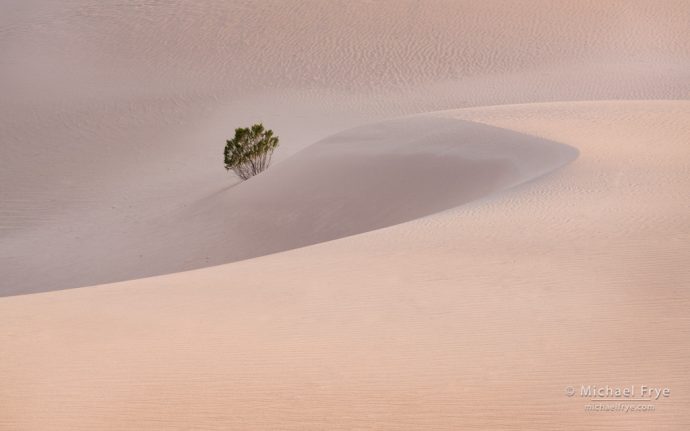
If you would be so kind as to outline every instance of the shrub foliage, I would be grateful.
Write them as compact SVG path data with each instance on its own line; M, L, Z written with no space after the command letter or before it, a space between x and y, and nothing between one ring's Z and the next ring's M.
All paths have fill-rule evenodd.
M273 135L273 131L264 128L263 124L259 123L247 128L239 128L235 129L235 135L233 139L227 140L224 152L225 166L226 170L232 170L240 179L245 180L265 170L270 164L272 155L279 142L279 138Z

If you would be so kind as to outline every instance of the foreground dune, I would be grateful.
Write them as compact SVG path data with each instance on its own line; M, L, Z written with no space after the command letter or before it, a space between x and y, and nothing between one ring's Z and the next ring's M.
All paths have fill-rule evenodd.
M572 146L581 152L577 161L545 177L430 216L366 234L212 268L88 288L4 298L0 302L0 406L0 429L103 429L455 429L682 430L690 427L690 353L689 286L690 225L688 218L690 101L644 101L535 104L448 111L434 116L486 124L490 133L496 127ZM585 399L565 397L564 387L583 384L650 385L671 387L671 397L657 402L655 412L622 413L584 412Z

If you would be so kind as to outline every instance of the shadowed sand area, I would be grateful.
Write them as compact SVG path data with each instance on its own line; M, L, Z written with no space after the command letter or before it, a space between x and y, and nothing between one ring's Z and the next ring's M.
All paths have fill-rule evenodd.
M364 232L435 213L536 178L573 160L578 155L575 149L547 140L477 123L425 115L365 126L341 133L317 143L270 170L248 181L213 193L160 216L147 219L113 232L110 225L98 222L84 225L81 219L68 228L61 223L61 232L43 232L30 241L21 236L7 240L3 246L21 259L4 270L3 295L59 289L175 272L254 257ZM88 239L80 241L81 247L64 248L75 236Z

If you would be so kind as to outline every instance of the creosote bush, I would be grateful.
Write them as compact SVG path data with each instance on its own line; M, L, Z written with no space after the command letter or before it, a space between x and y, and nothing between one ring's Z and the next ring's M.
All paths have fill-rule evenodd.
M259 123L247 128L239 128L235 129L235 135L233 139L226 141L224 153L225 166L226 170L232 170L240 179L245 180L265 170L270 164L272 155L279 142L279 138L273 135L273 131L265 129L263 124Z

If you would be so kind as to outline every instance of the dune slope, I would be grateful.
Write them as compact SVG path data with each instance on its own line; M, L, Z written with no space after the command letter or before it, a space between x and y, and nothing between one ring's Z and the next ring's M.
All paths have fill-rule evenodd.
M151 218L132 226L117 226L122 231L114 233L99 223L84 226L81 218L71 225L62 224L59 239L51 244L43 244L48 233L37 234L34 241L8 239L3 247L18 257L12 267L4 268L3 295L80 286L161 274L239 260L364 232L438 212L535 178L572 161L578 155L575 149L551 141L481 124L427 114L365 126L327 138L272 169L241 184L216 192L171 211L163 217ZM63 249L64 245L76 232L98 247Z
M687 257L690 253L688 148L690 102L641 101L523 105L449 111L444 116L509 129L572 145L581 152L577 161L546 177L428 217L361 235L217 267L109 285L0 299L0 380L1 428L12 429L342 429L665 430L679 431L690 427L687 405L690 401L690 331ZM584 412L585 399L565 397L567 385L654 385L671 387L671 397L655 403L656 411L634 413Z
M234 180L222 169L221 148L234 128L262 120L283 139L275 160L281 161L314 142L348 128L410 114L470 106L567 100L687 98L690 93L690 39L686 36L690 13L686 0L578 1L437 0L427 4L406 0L324 2L316 0L266 1L232 0L130 2L82 0L6 0L0 4L0 268L0 290L6 294L55 289L192 268L225 261L283 248L262 246L249 254L227 244L234 239L203 232L205 243L192 243L201 235L180 212L211 196L225 197L224 189ZM211 214L207 205L198 221L217 224L224 214ZM179 243L167 243L165 236L190 242L189 254ZM227 211L229 203L218 202L217 210Z

